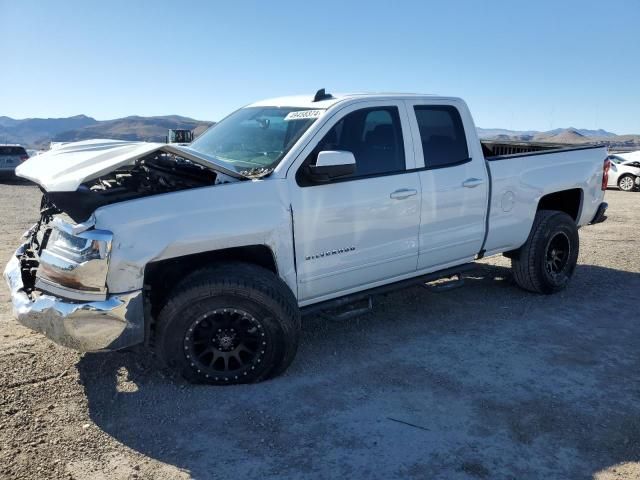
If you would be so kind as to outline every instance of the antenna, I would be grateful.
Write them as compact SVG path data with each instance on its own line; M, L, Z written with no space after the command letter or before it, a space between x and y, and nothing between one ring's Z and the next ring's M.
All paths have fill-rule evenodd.
M333 98L331 94L326 93L324 88L322 88L317 91L314 97L313 102L316 102L328 99Z

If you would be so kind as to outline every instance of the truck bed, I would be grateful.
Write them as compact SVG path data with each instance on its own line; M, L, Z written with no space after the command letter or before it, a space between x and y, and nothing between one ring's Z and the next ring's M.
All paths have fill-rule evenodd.
M530 151L516 151L512 153L485 157L491 180L491 187L485 248L487 255L511 250L519 247L525 242L531 229L537 206L541 198L554 192L563 192L560 202L567 202L578 205L574 218L579 227L591 222L602 200L603 194L601 188L604 162L608 154L604 146L591 145L572 147L566 145L536 144L528 144L522 143L517 145L493 142L494 151L505 151L508 145L523 149L530 148ZM481 141L483 151L490 146Z
M554 151L562 151L588 149L597 147L599 145L589 144L583 144L575 145L552 143L536 142L514 141L481 140L481 144L484 156L487 160L491 160L497 157L506 157L516 155L529 154L538 152L547 153Z

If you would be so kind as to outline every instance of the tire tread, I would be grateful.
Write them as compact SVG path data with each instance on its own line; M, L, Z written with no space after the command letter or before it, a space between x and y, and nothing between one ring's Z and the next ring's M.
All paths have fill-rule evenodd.
M260 266L241 262L227 262L206 267L189 275L178 284L158 316L156 334L159 341L156 342L158 358L167 365L167 353L165 349L165 338L171 319L178 315L183 307L191 302L209 298L218 295L235 295L254 302L265 304L283 314L278 316L278 322L282 330L282 351L274 364L252 381L262 381L282 373L292 362L296 353L300 334L301 318L296 299L286 284L274 273Z
M540 252L539 244L545 233L545 228L555 217L565 217L565 221L569 220L573 222L572 218L564 212L556 210L539 210L536 214L529 237L523 246L519 250L517 254L512 257L512 269L515 282L523 289L531 292L544 294L551 293L545 286L536 266Z

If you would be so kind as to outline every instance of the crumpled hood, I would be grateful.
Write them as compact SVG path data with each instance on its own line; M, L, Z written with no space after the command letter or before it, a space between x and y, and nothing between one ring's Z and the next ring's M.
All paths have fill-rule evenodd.
M240 174L216 163L214 158L200 153L183 146L168 144L104 139L96 139L65 144L29 159L16 168L16 175L39 184L43 189L49 192L57 192L74 191L84 182L98 177L125 165L134 163L137 159L157 151L163 151L177 155L199 164L222 172L236 178L243 178Z

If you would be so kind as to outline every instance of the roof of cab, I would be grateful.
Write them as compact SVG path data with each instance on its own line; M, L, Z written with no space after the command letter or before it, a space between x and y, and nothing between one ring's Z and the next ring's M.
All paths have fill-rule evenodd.
M457 100L452 97L442 97L434 95L407 93L352 93L348 94L333 94L324 100L314 101L314 95L306 95L286 96L262 100L246 106L249 107L290 107L320 109L327 109L339 102L361 98L371 100L400 99L423 98L427 97L433 99L444 99Z

